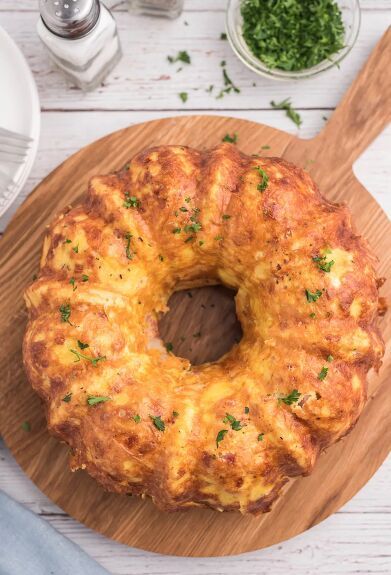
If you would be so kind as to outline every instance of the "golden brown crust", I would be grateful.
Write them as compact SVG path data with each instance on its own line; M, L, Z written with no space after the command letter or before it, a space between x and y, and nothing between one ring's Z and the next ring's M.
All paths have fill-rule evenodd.
M50 228L45 241L39 278L28 288L25 295L30 319L24 341L24 363L31 384L45 401L49 430L71 446L73 468L84 468L109 491L150 495L161 509L174 510L196 505L252 513L267 512L289 477L310 473L320 451L351 430L366 400L366 374L371 367L379 368L384 349L375 321L380 305L373 258L365 242L353 231L348 208L325 201L307 173L280 158L247 157L228 143L206 152L175 146L157 147L140 153L120 173L92 178L85 203L60 215ZM158 335L157 320L173 290L207 282L223 283L237 290L236 303L244 339L218 362L195 367L166 351ZM87 399L100 396L108 400L90 406Z

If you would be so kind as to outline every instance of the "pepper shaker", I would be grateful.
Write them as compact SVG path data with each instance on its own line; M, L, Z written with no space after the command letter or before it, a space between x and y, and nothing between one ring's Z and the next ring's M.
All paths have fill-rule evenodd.
M99 0L39 0L40 16L37 25L37 31L40 38L47 49L52 60L70 80L84 91L93 90L99 85L120 59L122 54L115 21L110 12Z
M144 14L154 16L161 16L171 18L177 18L182 13L184 0L128 0L128 6L130 11L133 11L139 14Z

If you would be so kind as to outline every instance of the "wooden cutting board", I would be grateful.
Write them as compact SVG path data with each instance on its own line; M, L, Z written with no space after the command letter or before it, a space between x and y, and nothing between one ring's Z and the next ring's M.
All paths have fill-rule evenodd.
M63 206L80 200L91 176L116 170L141 149L158 144L182 144L206 149L218 144L226 133L238 132L240 149L249 154L260 153L287 158L308 169L328 199L349 204L360 234L366 236L379 259L378 274L390 278L390 223L379 206L353 175L352 164L386 125L391 108L390 89L391 33L389 31L376 47L365 67L322 132L314 139L305 141L267 126L233 118L206 116L195 116L164 119L133 126L109 135L79 151L50 174L35 190L15 215L1 242L0 271L0 346L1 392L0 402L1 432L10 450L24 471L45 494L74 518L109 537L129 545L161 553L192 556L229 555L266 547L296 535L319 522L341 507L366 483L388 454L391 443L391 395L388 383L391 369L389 348L379 375L372 373L369 378L369 399L361 418L352 433L321 456L312 475L291 482L272 512L256 518L202 509L171 514L159 512L151 502L106 493L83 472L70 473L67 464L67 448L48 435L40 402L27 383L22 367L21 346L27 317L21 294L37 270L45 227ZM166 341L172 340L177 355L185 355L197 363L217 358L240 336L231 295L224 287L214 287L176 294L172 303L175 308L162 323L161 332ZM390 312L380 323L384 338L391 338ZM391 279L382 287L382 295L391 300ZM24 420L30 423L31 431L25 432L21 427ZM270 151L260 150L265 145L270 145Z

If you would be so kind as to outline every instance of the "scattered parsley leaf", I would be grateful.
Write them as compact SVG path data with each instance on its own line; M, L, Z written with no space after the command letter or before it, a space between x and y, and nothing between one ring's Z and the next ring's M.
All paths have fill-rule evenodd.
M165 347L167 351L168 352L172 352L173 350L173 346L172 342L167 342L166 344L165 342Z
M24 421L21 425L21 428L26 432L30 432L31 430L31 426L29 422L28 421Z
M85 274L83 274L82 277L82 282L85 282L89 281L89 276Z
M73 252L77 254L79 249L78 245L77 245L73 247L72 246L72 250L75 251Z
M244 426L241 424L240 420L238 420L232 415L228 413L226 413L226 415L223 420L223 423L229 423L231 427L232 430L237 431L241 430Z
M326 377L328 373L328 369L330 369L326 367L322 367L321 371L319 372L318 376L317 376L320 381L323 381Z
M129 192L126 192L125 195L125 199L123 203L123 207L127 208L127 209L131 208L135 208L139 207L140 203L140 201L134 196L130 196Z
M225 436L228 432L228 430L226 429L221 429L218 433L216 437L216 444L217 448L219 447L219 443L223 440Z
M276 103L273 101L270 102L271 106L275 109L281 110L285 110L286 114L286 116L292 120L295 124L296 126L300 127L302 123L302 121L301 117L297 111L295 111L290 102L290 98L288 98L278 103Z
M68 302L67 304L62 304L59 309L60 313L61 321L65 323L70 323L68 324L72 325L70 321L69 320L71 313L71 306Z
M231 217L231 215L225 214L223 214L222 217L223 220L229 220Z
M89 396L87 399L87 404L91 406L108 401L112 398L104 396Z
M175 418L179 416L179 413L177 411L173 411L172 414L174 418L175 416Z
M262 441L264 437L264 433L260 433L257 437L258 442L259 441Z
M77 340L78 347L82 350L88 348L89 346L89 344L81 342L80 340Z
M221 32L220 39L221 40L227 40L227 35L224 31L222 34Z
M249 407L246 406L244 409L244 413L247 414L248 414L250 410Z
M327 273L331 272L331 267L335 264L334 260L326 261L327 260L327 256L317 256L312 258L313 261L317 263L319 269Z
M186 92L182 92L178 94L179 97L183 103L186 103L188 99L188 93Z
M73 349L70 349L71 353L73 353L76 357L76 358L75 362L79 362L82 358L88 361L95 367L96 367L99 361L103 361L106 360L106 356L100 356L94 357L85 355L78 351Z
M171 63L181 62L183 63L190 64L191 62L191 58L188 53L188 52L184 50L185 51L179 51L177 55L175 57L171 56L167 56L167 60Z
M233 132L232 136L228 133L223 137L222 142L226 142L236 144L238 140L238 136L237 132Z
M177 227L173 229L172 232L174 234L179 234L181 232L181 228L179 227Z
M333 357L331 354L327 356L326 361L330 363L331 362L335 359Z
M61 402L62 401L66 403L69 403L71 400L72 396L72 392L71 392L67 394L62 398Z
M141 418L139 414L137 414L133 416L133 421L134 419L135 423L139 424L141 422Z
M159 256L158 255L160 261L163 262L164 260L164 258L160 253Z
M319 289L314 292L310 292L310 291L306 289L305 291L307 300L310 304L311 303L315 302L321 297L322 293Z
M262 179L260 184L257 185L257 189L262 192L267 188L269 180L269 177L263 169L259 166L255 166L254 169L257 170Z
M67 244L71 243L73 241L69 239L65 239L64 243Z
M164 432L165 430L165 424L160 415L158 416L154 416L150 415L150 417L152 421L154 426L160 431Z
M75 284L75 278L71 277L73 278L70 278L69 282L72 286L73 287L73 291L74 291L78 288L77 287Z
M316 317L316 314L313 312L309 314L309 317L314 318Z
M278 403L282 402L286 404L287 405L291 405L299 400L301 393L296 389L295 389L287 395L278 397Z
M268 145L265 145L261 147L261 149L266 150L268 150L272 148Z

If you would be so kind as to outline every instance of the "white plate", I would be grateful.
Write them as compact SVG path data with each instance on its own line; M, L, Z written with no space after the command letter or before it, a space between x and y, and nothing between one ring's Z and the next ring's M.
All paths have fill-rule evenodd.
M3 215L21 191L30 172L37 152L40 129L40 107L37 89L32 74L24 57L17 46L4 29L0 27L0 126L13 131L29 136L33 141L26 157L20 165L0 161L0 170L13 177L15 184L5 195L0 193L0 216Z

